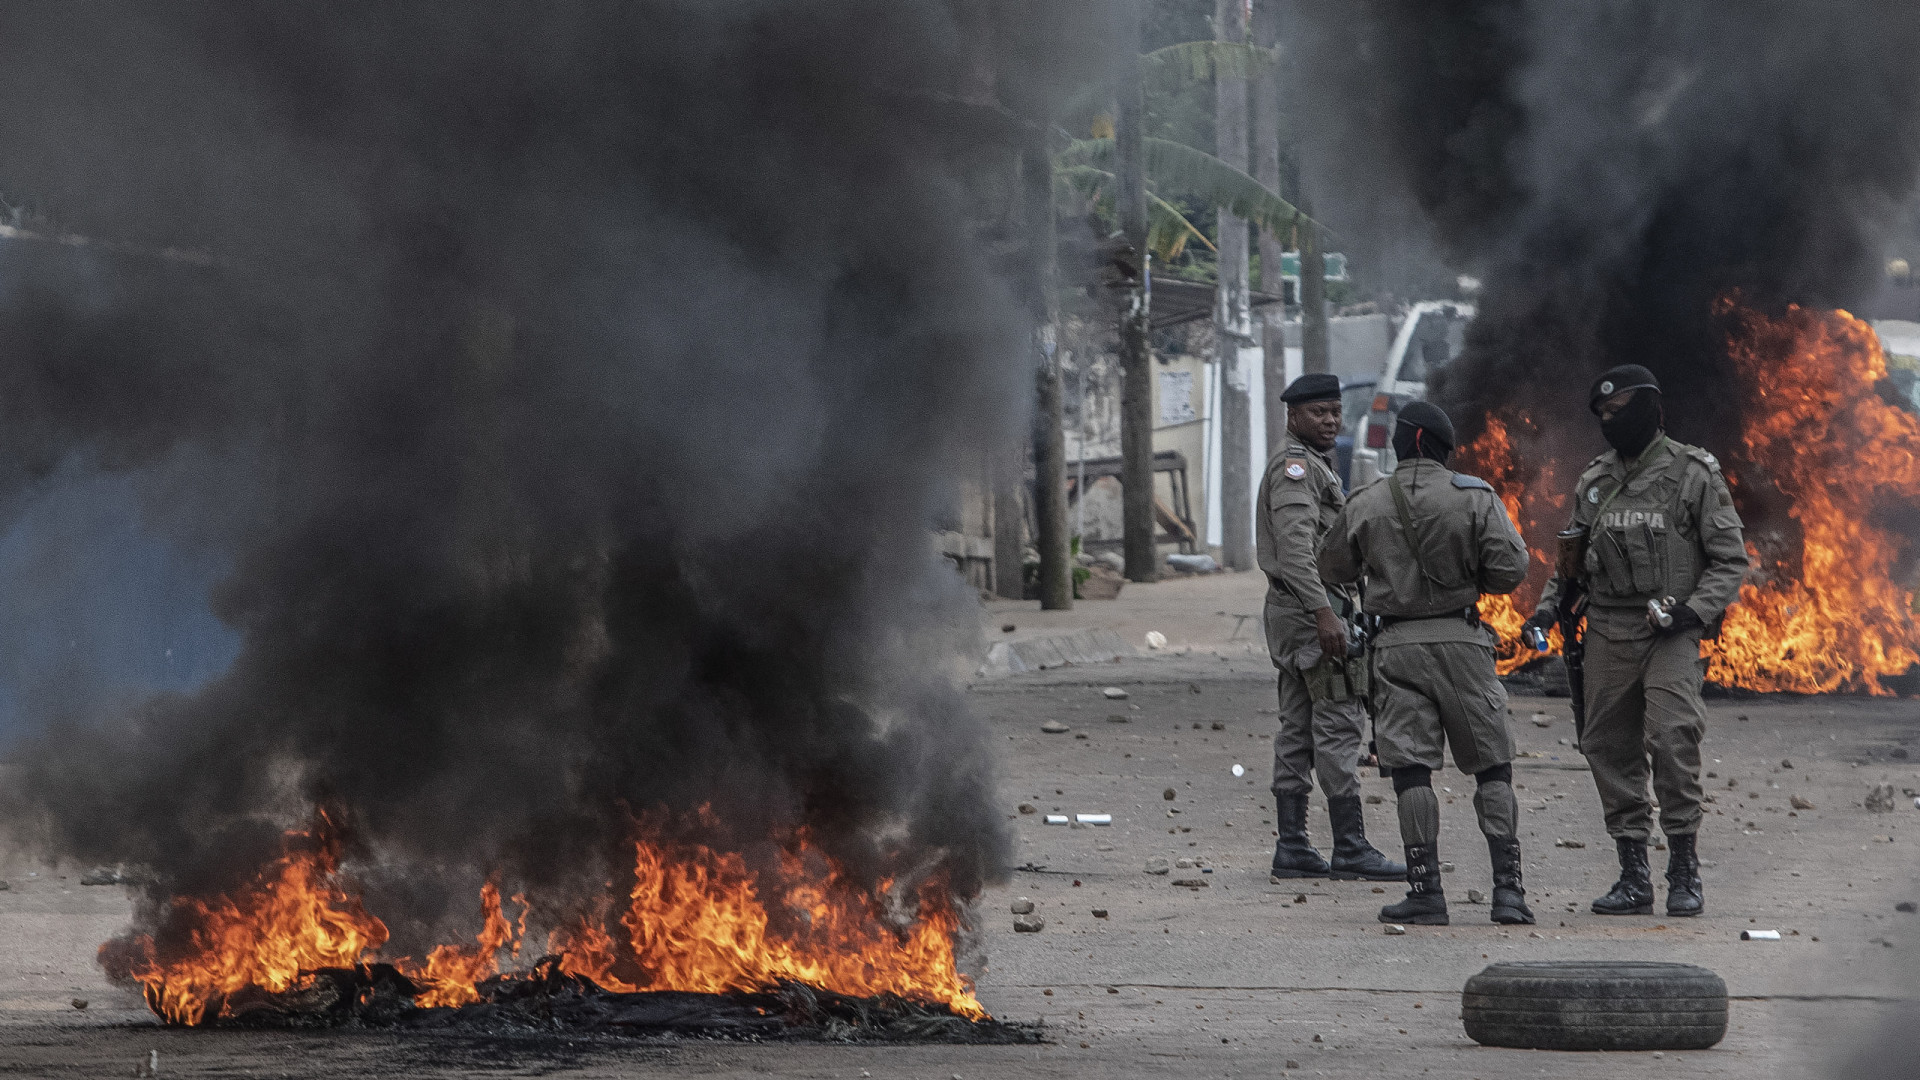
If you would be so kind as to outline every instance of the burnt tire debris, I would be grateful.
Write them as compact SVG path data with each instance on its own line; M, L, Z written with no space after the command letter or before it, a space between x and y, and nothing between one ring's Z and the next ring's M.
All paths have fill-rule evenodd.
M791 982L757 992L700 993L673 991L614 992L581 977L560 972L557 960L546 957L529 973L493 978L478 984L479 1000L455 1007L420 1007L414 1003L422 988L389 964L315 970L298 986L277 994L253 987L225 1000L224 1016L209 1026L254 1029L383 1028L496 1034L551 1032L730 1040L924 1044L1031 1044L1045 1041L1040 1027L992 1019L970 1020L943 1005L912 1001L889 994L858 998Z
M1689 964L1631 961L1538 961L1495 963L1469 979L1462 995L1462 1019L1467 1036L1482 1045L1526 1049L1561 1050L1700 1050L1715 1046L1726 1034L1728 1010L1725 982L1710 970Z

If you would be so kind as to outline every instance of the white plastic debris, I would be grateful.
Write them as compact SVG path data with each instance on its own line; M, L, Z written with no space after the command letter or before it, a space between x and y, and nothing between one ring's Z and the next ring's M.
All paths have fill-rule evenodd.
M1102 691L1105 698L1111 700L1123 700L1128 698L1128 692L1124 689L1119 687L1111 686L1106 688Z
M1240 777L1244 775L1246 771L1244 766L1236 762L1231 769L1232 774L1236 777Z
M1063 814L1049 814L1045 816L1045 824L1050 825L1059 825L1064 826L1070 823L1069 817Z
M1145 641L1150 650L1161 650L1165 648L1168 640L1164 634L1158 631L1148 631L1145 635Z
M1781 940L1781 933L1776 930L1742 930L1740 940L1777 941Z
M1384 929L1385 934L1391 936L1398 936L1407 934L1406 926L1399 924L1387 924Z
M1112 822L1111 815L1106 813L1081 813L1075 815L1076 822L1083 825L1096 826L1110 826Z

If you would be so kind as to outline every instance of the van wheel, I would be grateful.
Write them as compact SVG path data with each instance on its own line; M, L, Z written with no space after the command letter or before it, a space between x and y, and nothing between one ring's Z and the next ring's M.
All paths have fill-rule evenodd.
M1724 1037L1727 1025L1727 991L1723 980L1710 970L1687 964L1627 961L1543 961L1493 964L1469 979L1462 996L1462 1018L1467 1036L1484 1045L1514 1048L1559 1050L1687 1050L1712 1048Z

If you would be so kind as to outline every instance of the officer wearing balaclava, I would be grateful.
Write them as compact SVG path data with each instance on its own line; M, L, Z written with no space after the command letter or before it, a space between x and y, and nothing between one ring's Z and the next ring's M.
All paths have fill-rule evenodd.
M1440 805L1431 781L1449 747L1456 767L1476 779L1475 810L1488 846L1492 871L1491 920L1503 924L1530 924L1536 920L1524 901L1506 693L1495 668L1494 637L1480 622L1477 605L1481 595L1509 593L1525 580L1530 556L1500 500L1485 480L1446 469L1456 436L1447 414L1429 402L1411 402L1400 411L1393 436L1398 463L1392 474L1353 493L1317 554L1322 579L1337 585L1366 579L1366 610L1381 620L1373 645L1371 688L1380 765L1392 771L1410 889L1405 900L1380 909L1380 922L1448 925L1439 860Z
M1667 915L1695 916L1704 910L1696 837L1701 822L1700 745L1705 723L1699 644L1735 599L1748 565L1740 518L1714 455L1666 436L1660 386L1651 371L1637 364L1606 370L1591 386L1589 404L1611 449L1590 462L1575 487L1571 534L1584 533L1585 553L1575 564L1589 591L1585 655L1585 725L1579 746L1588 759L1620 864L1620 879L1591 909L1603 915L1651 914L1654 897L1648 855L1651 818L1649 774L1669 852ZM1527 626L1544 630L1554 623L1564 583L1556 573Z

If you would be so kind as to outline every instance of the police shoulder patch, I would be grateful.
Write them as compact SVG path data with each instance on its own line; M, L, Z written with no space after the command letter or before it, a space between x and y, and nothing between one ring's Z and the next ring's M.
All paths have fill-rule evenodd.
M1483 479L1468 474L1456 473L1452 477L1451 483L1455 488L1467 490L1478 489L1492 491L1492 485Z
M1307 466L1305 461L1295 458L1290 458L1285 461L1283 472L1290 479L1297 481L1304 479L1307 473Z

